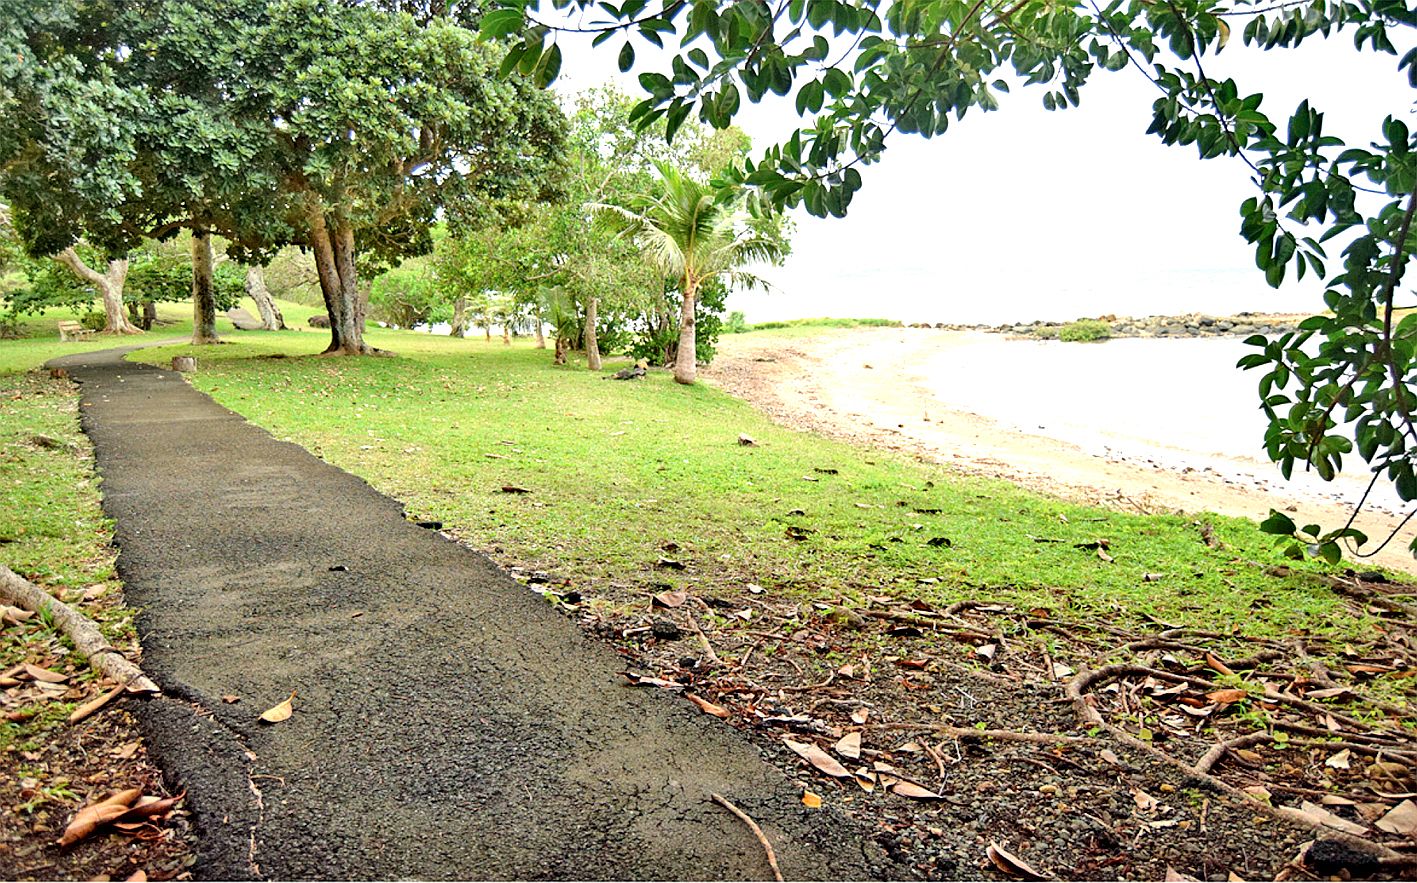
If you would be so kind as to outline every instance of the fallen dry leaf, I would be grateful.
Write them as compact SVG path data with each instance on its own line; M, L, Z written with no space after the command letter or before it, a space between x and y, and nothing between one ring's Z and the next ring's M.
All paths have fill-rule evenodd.
M1211 653L1205 653L1205 659L1206 665L1220 674L1233 676L1236 673Z
M836 760L815 745L784 739L784 744L820 771L830 776L841 778L851 778L851 773L847 770Z
M729 718L731 714L727 709L722 707L691 693L685 693L684 696L702 711L707 714L723 719Z
M893 782L890 786L891 792L902 796L918 799L943 799L939 793L909 781L902 779Z
M24 671L37 682L56 684L63 683L68 680L68 675L58 673L25 662L24 667Z
M118 759L130 759L135 755L140 746L136 740L125 744L113 750L112 756Z
M241 700L239 696L230 694L220 696L224 703L231 704L237 703Z
M1023 860L1009 852L996 842L991 842L986 849L986 854L990 861L1001 871L1028 880L1040 881L1047 878Z
M126 879L126 883L147 883L148 879L146 873L142 869L138 869Z
M293 713L293 700L297 693L293 690L288 698L275 706L268 709L260 715L260 720L269 723L278 723L289 719Z
M821 808L822 803L822 798L818 795L809 791L803 792L802 803L807 807L813 809Z
M1400 803L1375 823L1377 828L1386 832L1401 836L1410 836L1417 833L1417 804L1408 798Z
M1242 689L1222 689L1206 694L1206 698L1214 702L1222 704L1232 704L1244 700L1248 695L1246 691Z
M865 767L861 767L853 772L853 776L856 782L861 789L869 793L874 791L876 783L876 775Z
M855 760L860 758L861 750L861 732L853 732L845 735L834 745L834 750L840 755L847 758Z
M1106 762L1114 766L1119 767L1124 766L1117 755L1110 749L1103 748L1098 755Z
M1301 811L1313 818L1316 823L1340 831L1351 834L1361 835L1367 832L1366 827L1343 818L1310 801L1304 801L1301 805Z
M974 648L974 653L981 658L991 661L994 657L997 649L997 645L992 643L987 643Z
M122 815L121 820L125 822L133 822L165 813L172 809L185 795L185 791L175 796L168 798L143 797Z
M131 788L118 792L103 800L85 807L78 812L66 828L57 844L62 847L72 845L89 836L100 826L117 819L127 812L131 804L142 796L142 788Z
M850 717L853 723L860 725L864 725L867 721L869 717L869 709L865 708L859 708L851 712Z
M1346 748L1329 757L1325 762L1325 766L1336 769L1350 769L1351 751Z
M652 606L656 606L668 609L674 609L683 605L687 599L687 593L682 590L677 590L673 591L667 591L656 594L653 598Z
M1075 672L1071 667L1059 662L1054 662L1052 668L1055 679L1061 680L1071 677Z
M1159 800L1141 789L1133 789L1132 794L1137 808L1145 812L1153 812L1159 805Z
M1199 878L1185 874L1168 865L1165 872L1164 880L1167 883L1187 883L1187 881L1198 881Z

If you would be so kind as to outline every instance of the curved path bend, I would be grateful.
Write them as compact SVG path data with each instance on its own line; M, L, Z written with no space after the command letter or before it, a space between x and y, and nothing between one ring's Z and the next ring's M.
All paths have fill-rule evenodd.
M146 666L166 695L143 704L139 714L154 753L177 788L185 788L199 837L197 875L207 879L382 878L764 879L770 876L761 847L743 824L708 799L719 791L763 824L788 879L894 877L901 874L845 816L804 809L792 784L735 731L664 692L626 687L618 658L483 557L405 519L400 504L295 445L281 442L196 391L172 371L123 362L123 348L56 359L82 385L81 424L94 443L106 513L116 521L119 572L138 619ZM273 727L257 724L257 714L297 690L294 717Z

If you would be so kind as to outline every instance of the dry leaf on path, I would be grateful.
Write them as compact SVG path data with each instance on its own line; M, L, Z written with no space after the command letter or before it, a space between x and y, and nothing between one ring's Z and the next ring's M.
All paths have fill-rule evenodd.
M855 760L860 758L861 752L861 732L853 732L845 735L834 745L834 750L840 755L847 758Z
M117 819L127 812L131 804L142 796L142 788L130 788L116 793L105 799L81 809L69 823L58 842L61 847L72 845L89 836L100 826Z
M822 798L818 795L809 791L803 792L802 803L807 807L813 809L820 808L822 804Z
M268 709L260 715L260 720L269 723L278 723L289 719L293 713L293 700L296 696L296 691L292 691L289 697L282 702Z
M126 883L147 883L148 879L146 873L142 869L138 869L126 879Z
M1135 803L1138 809L1144 812L1152 812L1160 805L1160 801L1155 797L1140 789L1133 789L1132 794Z
M1055 679L1062 680L1072 677L1075 673L1073 669L1065 664L1058 662L1054 662L1052 666L1053 675Z
M869 709L862 707L851 712L850 717L853 723L860 725L864 725L869 717Z
M1167 883L1187 883L1187 881L1198 881L1199 878L1185 874L1168 865L1165 872L1164 880Z
M1205 653L1205 664L1215 671L1223 675L1233 676L1235 672L1227 666L1215 656L1210 653Z
M784 744L790 749L809 762L820 771L830 776L841 778L850 778L852 774L836 760L815 745L784 739Z
M1018 857L1010 853L996 842L991 842L987 848L986 854L990 861L1001 871L1023 879L1039 881L1047 879L1044 875Z
M1417 834L1417 804L1408 798L1399 804L1375 823L1378 828L1386 832L1401 836L1409 836Z
M685 693L684 696L703 712L718 718L725 719L729 718L731 714L727 709L722 707L691 693Z

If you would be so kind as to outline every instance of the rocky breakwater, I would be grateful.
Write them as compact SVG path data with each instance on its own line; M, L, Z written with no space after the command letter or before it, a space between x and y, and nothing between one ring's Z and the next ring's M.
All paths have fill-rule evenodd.
M1242 337L1258 334L1267 336L1293 331L1305 315L1242 312L1232 316L1220 317L1201 314L1191 314L1176 316L1122 317L1108 315L1069 322L1038 321L1026 323L994 325L972 325L937 323L912 323L909 327L978 331L1044 339L1070 339L1065 329L1087 326L1094 330L1086 339L1124 338L1207 337L1227 336Z

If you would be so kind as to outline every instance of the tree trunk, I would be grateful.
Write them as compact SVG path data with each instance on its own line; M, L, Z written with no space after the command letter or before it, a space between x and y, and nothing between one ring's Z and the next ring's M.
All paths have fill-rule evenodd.
M682 384L693 384L696 379L696 292L697 284L691 279L686 277L683 285L678 350L675 361L674 376L675 381Z
M353 228L346 222L339 222L332 228L327 223L322 209L317 205L309 211L310 241L322 293L330 322L331 342L323 353L349 355L373 354L377 352L363 341L364 319L364 303L358 291Z
M566 355L568 348L568 341L563 337L559 335L555 338L554 364L558 365L562 365L566 364Z
M491 337L491 324L489 319L484 327L485 337L486 342L490 343Z
M147 300L142 303L142 315L141 328L145 331L151 330L157 319L156 311L154 301Z
M596 332L598 300L594 295L586 298L586 313L584 329L584 337L587 356L587 368L592 371L600 371L602 367L601 355L598 346L598 340Z
M263 267L252 265L246 269L245 288L246 293L256 305L260 313L264 330L286 330L286 324L265 283Z
M536 348L541 349L546 349L546 344L543 325L544 323L539 310L534 315L534 319L536 342Z
M194 230L191 238L192 284L194 326L192 344L197 345L220 343L215 327L216 315L214 280L214 261L210 233L202 230Z
M466 298L460 297L455 299L454 304L454 311L450 331L450 336L461 338L465 336L467 321L467 302Z
M71 246L55 256L54 260L64 265L80 279L94 287L102 299L106 317L103 333L122 334L133 334L142 333L140 329L130 322L124 312L124 288L129 267L127 259L110 260L105 273L101 274L86 265Z
M504 345L509 345L512 343L509 322L504 322L502 326L502 336Z
M125 304L127 311L127 317L129 322L135 326L140 326L141 320L138 301L126 301Z

